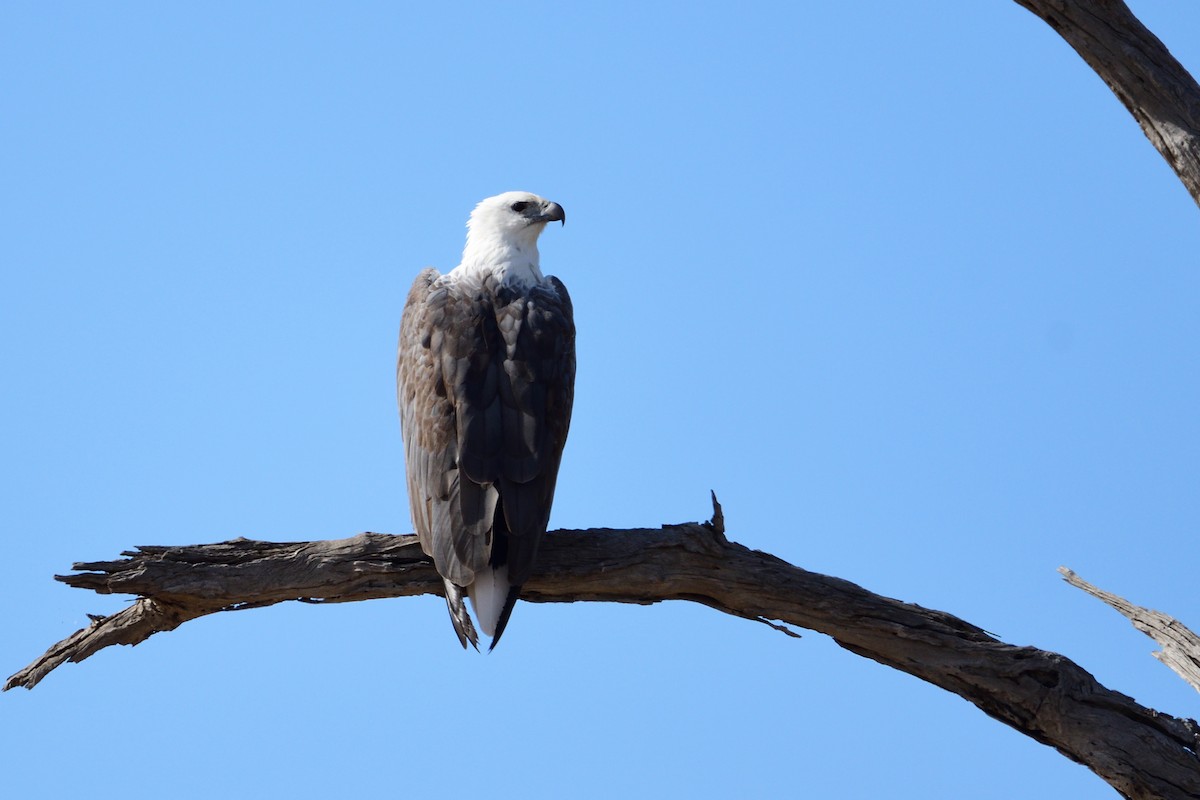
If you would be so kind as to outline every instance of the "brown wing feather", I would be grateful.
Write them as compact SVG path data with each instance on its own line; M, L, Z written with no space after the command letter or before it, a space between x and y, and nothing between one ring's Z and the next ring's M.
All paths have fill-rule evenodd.
M426 269L417 276L408 295L401 322L397 366L397 390L405 452L407 484L411 514L423 550L433 558L436 567L445 580L445 596L452 621L461 644L477 646L478 637L465 606L462 588L474 580L474 568L486 563L486 553L481 559L464 550L462 533L463 499L457 465L457 424L453 399L447 393L442 354L447 348L447 315L458 313L453 295L434 269ZM468 489L466 501L473 514L479 514L479 492Z
M404 441L411 508L422 546L433 558L441 575L463 587L474 581L474 572L487 564L487 549L482 545L494 514L495 494L485 482L466 480L461 472L460 434L464 420L479 403L475 388L487 382L479 373L489 369L480 321L480 303L431 269L420 273L409 296L402 319L398 365L398 395Z

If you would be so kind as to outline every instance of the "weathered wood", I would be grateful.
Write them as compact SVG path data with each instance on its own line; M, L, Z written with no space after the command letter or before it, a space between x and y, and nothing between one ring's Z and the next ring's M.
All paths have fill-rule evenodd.
M1195 689L1200 692L1200 637L1177 620L1161 612L1133 604L1121 597L1101 589L1081 578L1074 571L1060 566L1059 571L1068 583L1099 599L1129 619L1133 626L1161 645L1164 649L1151 654L1174 671Z
M1157 37L1144 26L1121 0L1014 0L1049 24L1086 62L1104 81L1133 116L1147 137L1175 172L1196 203L1200 205L1200 86Z
M643 604L687 599L745 619L798 626L828 634L844 648L913 675L962 696L993 717L1086 765L1128 798L1200 798L1200 732L1193 721L1160 714L1100 685L1091 675L1062 655L1000 642L981 629L952 615L877 595L847 581L806 571L773 556L727 541L719 525L692 523L659 529L555 531L545 539L537 570L521 597L528 602L604 601ZM99 621L51 648L43 657L9 679L5 688L33 686L60 663L81 660L110 644L133 644L199 616L290 601L335 602L441 593L441 582L413 537L366 533L348 539L292 543L271 543L244 539L189 547L141 547L119 560L75 564L80 573L58 578L69 585L105 593L129 593L143 598L126 610Z
M37 660L11 677L4 687L5 691L16 686L31 688L39 682L51 671L65 663L82 661L102 649L114 644L136 645L155 633L174 629L184 622L199 615L194 609L177 606L165 600L141 597L133 605L111 616L88 615L92 621L90 626L80 630L53 646Z

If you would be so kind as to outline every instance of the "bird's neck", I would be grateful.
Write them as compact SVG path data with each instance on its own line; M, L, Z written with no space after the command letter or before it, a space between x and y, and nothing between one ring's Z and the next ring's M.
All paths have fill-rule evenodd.
M468 237L460 265L454 271L464 277L482 279L490 275L500 281L526 283L537 283L543 281L536 235L528 237L503 237L492 235L477 235L473 231Z

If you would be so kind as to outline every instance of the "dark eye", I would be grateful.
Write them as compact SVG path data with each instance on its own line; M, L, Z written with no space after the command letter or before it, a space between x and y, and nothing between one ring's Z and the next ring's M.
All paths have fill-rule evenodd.
M511 204L511 209L515 212L521 213L527 208L529 207L530 203L527 201L518 201Z

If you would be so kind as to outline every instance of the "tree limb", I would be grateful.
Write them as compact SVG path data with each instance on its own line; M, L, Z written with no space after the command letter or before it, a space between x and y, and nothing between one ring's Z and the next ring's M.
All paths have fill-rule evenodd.
M1133 626L1154 640L1163 647L1162 651L1153 653L1154 657L1173 670L1196 690L1200 692L1200 637L1177 620L1161 612L1135 605L1124 599L1101 589L1082 579L1074 571L1060 566L1059 571L1068 583L1099 599L1129 619Z
M1014 0L1020 5L1047 22L1099 75L1138 122L1146 136L1164 157L1196 202L1200 205L1200 86L1157 37L1144 26L1121 0Z
M1062 655L1000 642L981 629L951 615L874 594L848 581L809 572L727 540L720 525L690 523L657 529L557 531L545 537L534 577L525 586L522 599L529 602L601 601L646 604L669 600L690 600L742 618L774 624L776 620L830 635L844 648L954 692L997 719L1093 770L1128 799L1200 798L1200 733L1195 722L1160 714L1100 685L1091 675ZM75 564L79 573L57 578L74 587L140 596L136 603L55 645L43 657L11 677L5 687L32 687L59 664L82 660L110 644L135 644L205 614L269 605L286 600L337 602L441 593L441 581L413 537L366 533L343 540L273 544L246 539L187 547L141 547L119 560Z

